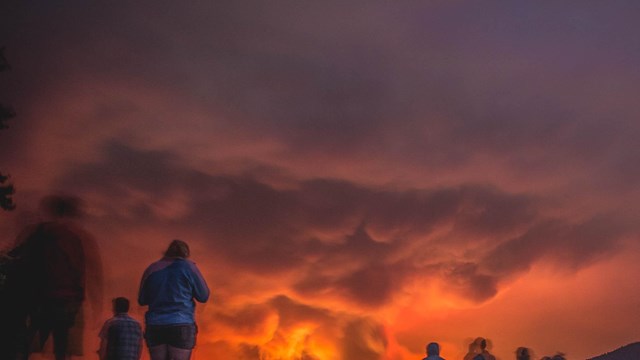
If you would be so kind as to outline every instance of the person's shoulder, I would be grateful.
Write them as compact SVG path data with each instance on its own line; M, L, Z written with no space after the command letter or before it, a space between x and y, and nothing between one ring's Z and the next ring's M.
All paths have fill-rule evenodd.
M174 260L174 264L179 267L191 269L193 269L197 268L195 262L189 259L183 258L175 258Z
M105 337L109 330L116 320L115 317L115 316L106 320L103 324L100 331L99 336L100 337Z
M193 275L194 276L201 278L203 276L202 275L198 267L194 261L188 259L184 259L186 260L185 263L189 270Z
M127 313L123 315L125 316L125 318L132 321L137 321L135 322L139 321L134 318L128 313Z
M171 263L170 259L165 258L163 257L151 263L148 267L149 268L157 267L158 266L166 266L166 264L170 264Z
M130 322L134 323L139 324L141 323L136 319L132 317L128 314L122 314L121 318L122 320L123 321Z
M486 351L482 354L484 359L485 360L496 360L496 357L492 354Z
M121 327L123 326L128 328L132 326L141 327L140 322L134 318L127 314L118 314L111 319L113 320L110 324L113 326L117 327Z
M109 325L113 323L114 319L115 318L111 317L104 321L104 322L102 327L105 328L109 326Z
M173 263L172 259L164 258L162 258L150 264L145 270L144 274L149 274L165 268L173 264Z

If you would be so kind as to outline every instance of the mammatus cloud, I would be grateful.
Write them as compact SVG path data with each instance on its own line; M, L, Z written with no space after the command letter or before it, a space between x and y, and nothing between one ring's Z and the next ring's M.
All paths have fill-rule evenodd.
M538 261L551 261L570 271L579 269L614 251L632 228L619 218L604 214L578 222L572 219L552 218L544 216L544 204L533 195L505 193L491 186L469 185L432 189L398 189L368 187L340 180L323 179L292 181L288 187L280 188L251 177L225 174L214 175L183 166L181 160L168 152L139 150L119 143L111 143L104 148L104 157L96 162L76 166L60 179L60 184L85 193L106 206L99 210L105 221L123 223L136 228L172 226L185 229L201 238L204 246L237 269L257 274L295 274L291 287L298 295L311 298L319 296L337 297L364 306L378 307L390 303L407 281L418 279L429 281L441 279L449 290L473 301L486 301L496 294L500 283L525 272ZM170 217L171 211L164 208L174 206L182 208ZM176 194L180 194L180 201L172 202Z
M396 303L399 298L411 296L411 285L421 283L423 287L436 287L441 297L453 297L474 304L482 304L494 298L503 287L523 276L536 264L550 264L565 273L576 272L618 251L637 230L631 218L608 213L578 219L574 216L545 216L549 205L537 195L507 193L493 186L473 184L433 188L374 187L338 179L295 179L273 183L247 172L240 175L210 168L206 171L188 166L177 154L167 151L142 150L119 142L106 143L95 161L75 164L59 177L56 187L66 187L92 200L91 222L123 224L133 233L169 229L174 234L187 234L201 249L199 265L206 270L211 262L221 264L237 278L250 277L244 289L256 288L243 295L240 287L225 291L218 306L202 313L202 352L224 357L277 359L289 357L311 359L339 358L385 359L390 357L388 329L376 316L362 316L362 308L375 313ZM140 247L157 247L157 239L147 239L137 238ZM279 284L271 290L258 283Z

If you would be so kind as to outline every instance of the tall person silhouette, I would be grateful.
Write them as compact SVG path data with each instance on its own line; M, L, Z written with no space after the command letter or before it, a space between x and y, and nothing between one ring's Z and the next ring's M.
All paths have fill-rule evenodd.
M100 313L102 302L102 265L97 245L92 237L80 227L77 221L81 216L80 199L70 196L54 195L43 198L41 205L46 221L27 227L19 237L18 245L11 251L11 255L19 259L16 273L17 285L13 288L20 292L23 299L20 310L26 317L26 334L20 337L19 352L24 359L28 358L30 345L35 342L37 350L41 350L48 339L52 337L55 360L69 360L72 355L83 356L83 342L84 314L82 307L88 297L91 301L94 313Z

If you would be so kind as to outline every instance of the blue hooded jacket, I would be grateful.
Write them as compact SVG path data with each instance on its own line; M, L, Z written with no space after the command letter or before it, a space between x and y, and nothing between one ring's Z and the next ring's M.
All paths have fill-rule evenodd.
M166 257L148 266L144 273L140 286L138 301L140 305L148 305L148 310L145 315L146 325L166 325L189 324L195 323L194 315L195 307L194 299L202 303L208 300L210 293L209 289L200 272L192 261L181 258L170 258Z

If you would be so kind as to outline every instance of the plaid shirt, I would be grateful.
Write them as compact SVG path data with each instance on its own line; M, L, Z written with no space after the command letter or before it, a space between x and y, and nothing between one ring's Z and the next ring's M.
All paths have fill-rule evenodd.
M121 314L117 314L113 317L105 322L99 335L100 338L107 342L107 360L139 360L141 355L141 349L142 331L139 322L129 316L125 313Z

